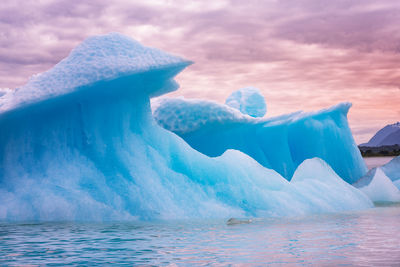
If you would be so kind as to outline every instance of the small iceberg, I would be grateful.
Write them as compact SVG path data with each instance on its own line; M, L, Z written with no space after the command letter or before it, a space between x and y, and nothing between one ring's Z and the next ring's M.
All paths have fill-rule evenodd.
M400 202L400 191L386 175L380 167L378 167L375 172L369 184L358 188L363 192L374 202Z
M231 218L227 220L226 224L229 225L235 225L244 224L248 224L252 223L252 220L250 219L241 219Z

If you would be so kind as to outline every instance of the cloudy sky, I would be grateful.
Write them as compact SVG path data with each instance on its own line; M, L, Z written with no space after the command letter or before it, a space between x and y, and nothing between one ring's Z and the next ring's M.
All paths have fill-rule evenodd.
M347 100L354 103L348 118L357 142L367 141L375 131L383 126L400 120L400 1L389 0L336 1L312 0L209 0L205 1L163 0L95 0L91 1L59 0L0 0L0 88L14 88L25 83L30 75L47 70L67 55L71 49L88 36L116 31L130 36L146 45L160 48L196 62L176 78L182 87L170 95L211 99L221 102L234 90L251 85L259 88L266 98L269 116L301 110L309 111L327 107Z

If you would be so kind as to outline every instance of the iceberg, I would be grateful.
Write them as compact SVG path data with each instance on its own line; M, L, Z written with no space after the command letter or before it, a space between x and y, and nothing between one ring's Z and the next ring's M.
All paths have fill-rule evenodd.
M349 183L355 182L367 172L366 165L354 140L347 119L347 113L352 104L348 103L342 103L327 109L316 112L299 112L271 118L256 118L240 113L226 105L206 100L196 100L180 98L165 98L158 101L154 114L155 120L164 128L174 132L180 136L195 149L209 156L214 157L221 155L228 149L235 149L247 154L267 168L272 168L290 181L295 170L304 160L316 157L323 159L332 167L339 176Z
M112 33L89 38L73 50L68 57L49 70L30 79L26 85L11 91L0 97L0 220L23 221L31 220L48 221L96 221L141 220L217 217L221 218L263 216L289 216L312 213L362 209L372 207L372 203L366 195L356 188L346 183L321 159L310 159L301 163L294 174L293 182L289 182L274 170L266 168L249 156L237 150L228 149L218 157L209 157L191 148L182 138L158 125L152 116L150 98L178 89L174 77L192 62L155 49L146 47L129 38L117 33ZM215 117L232 116L232 120L248 121L250 117L228 107L226 114L216 112Z
M379 166L374 173L371 180L368 185L363 186L359 188L362 191L374 202L400 202L400 191L385 174Z
M267 109L264 97L263 97L258 89L254 87L245 87L233 92L226 100L225 104L236 109L240 111L244 114L246 114L252 117L263 117L266 113Z
M393 184L399 188L400 183L400 156L393 158L391 161L384 165L380 167L374 168L370 170L361 178L356 182L352 184L359 188L369 185L376 175L377 170L378 171L383 173L379 176L383 175L389 179Z
M400 180L397 180L392 183L400 190Z
M396 181L400 180L400 156L398 156L394 158L389 162L381 167L386 176L390 178L392 181Z

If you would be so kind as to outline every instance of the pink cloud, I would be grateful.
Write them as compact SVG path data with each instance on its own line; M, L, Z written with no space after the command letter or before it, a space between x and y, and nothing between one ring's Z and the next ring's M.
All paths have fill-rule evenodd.
M210 0L195 4L184 1L114 1L112 5L106 0L91 1L89 5L80 1L43 1L41 5L34 1L4 0L0 9L0 87L15 87L23 84L30 75L46 70L67 55L72 48L89 35L119 31L144 43L185 57L196 62L177 78L182 88L171 95L214 99L222 102L233 90L250 85L259 87L266 97L270 116L302 109L307 110L319 109L343 101L350 101L354 104L349 117L357 142L364 142L380 127L399 120L400 109L399 68L400 32L397 27L400 21L400 5L394 1L343 1L302 0L296 1L224 1L217 3Z

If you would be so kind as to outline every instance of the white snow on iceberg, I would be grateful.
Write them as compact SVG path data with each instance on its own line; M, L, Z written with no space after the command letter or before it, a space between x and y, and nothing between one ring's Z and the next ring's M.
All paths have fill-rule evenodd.
M3 101L0 98L0 114L19 107L82 90L98 82L110 81L118 78L131 76L135 74L153 71L160 71L160 75L167 73L166 68L172 72L176 69L181 70L192 62L163 52L157 49L145 47L139 43L126 36L116 33L111 33L105 38L102 36L97 36L91 37L71 51L68 57L61 61L51 69L45 72L32 76L26 85L13 91L13 95L8 95L8 99ZM149 86L144 87L140 87L140 90L148 90L148 94L152 96L160 95L175 90L179 86L167 86L164 88L152 83L151 78L143 75L143 79L148 79Z
M176 98L158 98L153 106L156 106L153 115L160 125L169 130L182 135L199 130L205 127L214 127L222 124L227 125L239 123L253 123L257 120L247 115L243 114L239 111L226 105L222 105L213 101L207 101L199 99L186 99L182 97Z
M170 219L208 217L283 216L322 212L361 209L371 207L372 203L362 192L342 181L325 162L318 159L309 160L300 165L299 170L293 182L289 182L275 171L264 167L247 155L235 150L228 150L219 157L211 158L193 149L181 138L159 126L152 117L150 106L150 97L177 89L173 77L191 62L141 45L127 37L116 33L87 39L52 69L31 79L28 84L12 92L11 96L2 102L0 117L0 220L95 220ZM246 120L251 117L240 114Z

